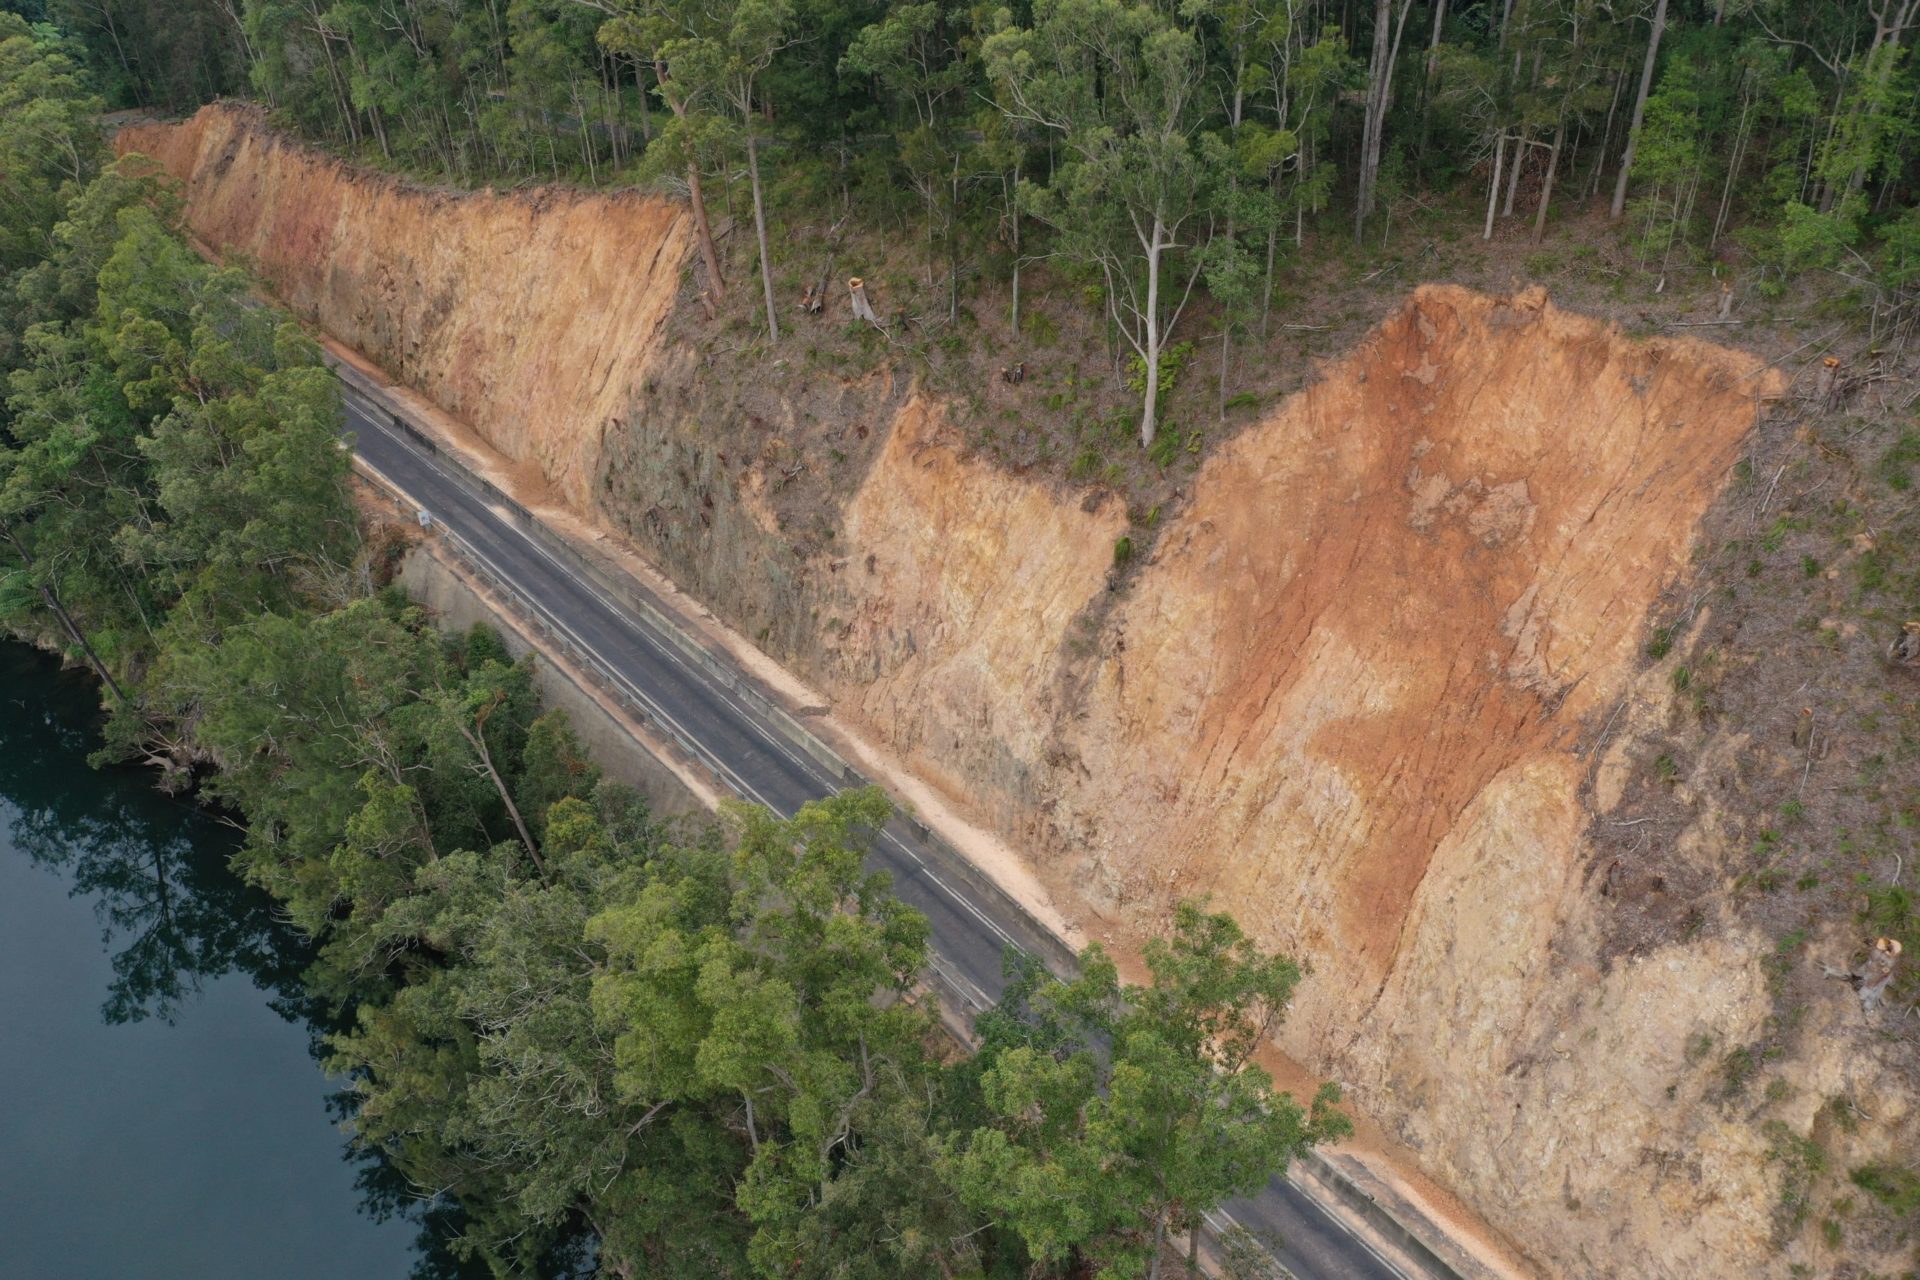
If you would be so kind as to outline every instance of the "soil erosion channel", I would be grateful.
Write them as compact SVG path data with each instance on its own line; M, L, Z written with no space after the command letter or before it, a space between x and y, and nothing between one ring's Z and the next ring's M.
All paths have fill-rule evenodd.
M841 378L782 365L737 378L714 352L674 338L688 239L680 208L661 199L562 192L449 195L354 170L276 135L245 110L209 107L187 124L126 130L119 145L155 156L186 185L189 224L212 247L247 258L287 303L469 424L529 487L618 535L828 696L835 711L1024 853L1040 880L1085 931L1129 946L1152 932L1178 897L1211 893L1266 941L1313 963L1282 1047L1349 1086L1358 1106L1549 1273L1598 1276L1613 1258L1646 1258L1646 1273L1763 1274L1770 1184L1760 1137L1671 1089L1690 1034L1736 1043L1769 1012L1756 939L1729 928L1615 958L1601 935L1587 831L1619 797L1605 766L1634 743L1602 727L1639 686L1650 610L1685 580L1694 539L1777 378L1751 357L1692 340L1637 340L1527 292L1507 299L1425 285L1315 383L1215 450L1114 591L1114 542L1132 526L1120 500L1003 470L968 449L948 410L890 369ZM1692 1150L1700 1177L1665 1181L1644 1151ZM798 539L791 507L810 482L827 538ZM1712 841L1693 832L1681 849L1717 884Z

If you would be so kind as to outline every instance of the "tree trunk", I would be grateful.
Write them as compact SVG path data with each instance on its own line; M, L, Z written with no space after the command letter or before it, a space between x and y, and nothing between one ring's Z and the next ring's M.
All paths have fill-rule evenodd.
M779 333L768 246L762 184L757 161L757 136L748 119L746 138L755 225L769 334L772 341L779 341Z
M863 280L857 276L848 281L851 311L857 319L863 320L877 328L882 327L876 313L873 309L866 294Z
M1143 449L1151 446L1155 435L1157 419L1158 377L1161 338L1158 311L1163 226L1157 216L1153 224L1151 241L1148 250L1148 287L1143 328L1145 342L1146 382L1141 427L1141 445Z
M90 665L119 702L124 705L127 701L124 691L107 669L82 632L61 603L56 592L50 586L42 585L38 588L43 602L59 621L77 646L81 649ZM33 560L26 548L8 525L0 522L0 531L14 548L26 568L32 568Z
M951 202L945 229L948 249L949 299L949 323L957 323L958 299L958 238L960 166L959 154L955 152L950 191Z
M1512 159L1508 172L1508 183L1501 212L1502 217L1512 217L1519 182L1530 145L1527 131L1523 129L1515 139Z
M1261 328L1260 332L1263 342L1268 336L1274 281L1278 238L1277 219L1269 221L1267 236L1265 273L1262 300Z
M650 119L649 92L644 79L644 71L642 63L637 59L632 63L638 96L639 123L643 144L650 144L652 140Z
M1668 0L1656 0L1652 29L1641 78L1633 109L1609 215L1609 221L1617 221L1623 216L1627 188L1635 149L1656 67L1658 50L1664 30Z
M1159 1280L1162 1268L1162 1258L1167 1230L1167 1212L1162 1208L1155 1216L1151 1260L1147 1280Z
M1549 162L1538 204L1532 235L1533 244L1541 243L1565 134L1565 123L1563 118L1557 128L1549 153Z
M1223 320L1220 337L1221 349L1217 394L1217 415L1220 422L1225 422L1225 408L1230 354L1231 324Z
M697 160L689 155L686 170L691 208L700 252L708 274L711 299L715 304L725 297L725 289L712 234ZM675 95L666 94L669 105L676 116L685 116L685 106ZM664 85L667 77L664 63L655 62L656 79ZM645 118L645 94L643 85L642 90L643 123Z
M1624 76L1615 74L1614 87L1602 136L1596 155L1585 198L1589 199L1597 193L1604 169L1605 157L1611 145L1614 123Z
M751 1093L743 1089L741 1091L745 1107L745 1116L753 1154L757 1157L760 1149L760 1142L755 1115L755 1111Z
M357 149L359 142L359 135L356 117L332 47L331 39L325 27L318 5L318 0L310 0L308 13L313 23L313 29L318 37L327 63L329 74L342 120L346 127L349 144Z
M1393 0L1376 0L1374 40L1370 61L1355 216L1355 241L1362 239L1366 220L1374 210L1385 118L1391 95L1391 83L1404 28L1412 6L1412 0L1401 0L1398 18L1393 17Z
M1750 91L1751 79L1743 77L1741 111L1715 220L1709 243L1710 251L1715 248L1729 218L1736 179L1743 165L1749 139L1749 126L1753 97Z
M377 107L371 107L368 112L370 121L374 129L376 138L379 144L383 158L386 162L391 163L392 155L387 136L384 117Z
M463 723L459 730L475 751L485 772L495 788L505 807L520 839L536 869L544 880L546 874L544 865L532 836L503 779L494 764L484 738L485 716L491 712L491 707L479 717L477 728L470 729Z
M1022 263L1020 247L1020 216L1017 204L1017 193L1020 170L1020 164L1017 159L1013 171L1013 194L1010 199L1011 217L1010 239L1013 258L1011 292L1011 332L1017 343L1020 330L1020 288Z
M1428 108L1437 72L1437 59L1446 9L1446 0L1435 0L1433 21L1421 92L1420 128L1417 149L1420 164L1424 166L1427 155L1431 121L1433 113Z
M1504 131L1496 138L1495 156L1496 162L1490 184L1487 208L1483 233L1483 240L1491 240L1499 197L1505 153L1506 140Z

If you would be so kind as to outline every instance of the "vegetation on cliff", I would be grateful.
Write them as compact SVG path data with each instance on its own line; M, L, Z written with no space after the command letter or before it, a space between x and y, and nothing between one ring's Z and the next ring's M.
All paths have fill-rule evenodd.
M889 816L884 796L863 790L809 805L790 821L742 806L708 832L669 832L634 794L603 781L560 714L540 712L530 670L484 628L450 640L376 576L350 503L337 382L299 329L186 247L168 191L133 160L105 166L91 98L58 34L0 13L0 103L9 103L0 232L7 393L0 416L0 627L58 646L99 673L110 714L104 755L143 754L247 820L237 863L319 947L308 990L349 1019L327 1042L329 1064L352 1080L356 1140L382 1150L422 1198L458 1202L458 1250L509 1276L595 1268L616 1276L1157 1276L1171 1239L1228 1196L1254 1190L1313 1142L1345 1132L1331 1088L1303 1108L1248 1060L1287 1009L1300 971L1257 950L1228 917L1190 907L1148 957L1153 984L1128 987L1096 946L1071 983L1029 971L987 1025L980 1053L949 1063L932 1002L913 998L928 964L926 922L862 867L864 842Z
M1279 269L1314 233L1373 241L1441 203L1455 231L1489 236L1507 219L1542 241L1557 206L1600 200L1657 276L1708 262L1737 263L1765 287L1812 268L1856 279L1885 306L1910 306L1920 275L1914 88L1905 42L1920 19L1914 0L1809 5L1783 0L1661 0L1602 6L1579 0L1442 1L1211 0L1186 4L1051 0L1029 6L881 3L877 0L520 0L516 3L262 0L206 5L48 0L126 101L182 108L181 85L255 94L298 129L384 163L454 180L669 177L693 201L710 301L730 291L707 208L718 194L729 222L752 218L760 329L774 342L801 286L775 287L781 240L807 223L833 224L835 246L857 228L924 244L926 282L904 315L900 289L878 317L896 340L955 324L978 279L1012 283L1034 262L1067 276L1102 317L1121 380L1133 382L1144 444L1159 435L1163 384L1177 378L1185 342L1218 338L1223 401L1235 333L1268 335ZM183 15L168 36L129 55L126 39L157 7ZM744 176L751 212L736 210L732 188Z
M1608 7L1562 3L1019 5L1011 11L824 3L416 5L242 3L223 13L275 118L356 159L448 181L660 182L694 201L702 246L660 347L674 354L604 420L610 464L576 486L752 636L794 631L843 652L889 636L791 584L875 561L848 553L844 501L861 479L909 371L995 482L1016 471L1129 498L1099 598L1067 645L1079 672L1140 672L1143 629L1121 630L1217 445L1347 347L1419 278L1464 280L1499 293L1531 280L1639 336L1678 329L1732 340L1783 372L1784 397L1730 455L1685 471L1714 505L1659 545L1694 548L1685 588L1651 609L1606 595L1605 637L1646 658L1635 687L1576 723L1556 696L1543 716L1584 751L1556 837L1524 811L1497 833L1539 897L1494 886L1476 897L1511 965L1474 965L1451 904L1425 928L1437 951L1396 950L1402 972L1454 983L1458 1000L1392 988L1368 1009L1411 1012L1320 1037L1381 1119L1547 1265L1597 1274L1627 1248L1685 1267L1899 1272L1912 1252L1916 970L1902 962L1874 1009L1839 982L1884 935L1915 949L1916 662L1912 388L1917 252L1911 3L1666 0ZM1594 407L1691 440L1698 411L1653 411L1642 386ZM1294 493L1266 472L1229 509L1252 513L1238 543L1275 538L1260 504ZM1191 867L1120 816L1113 821L1156 878ZM1467 547L1458 599L1484 602L1485 550ZM1379 394L1449 372L1410 363L1367 382ZM847 321L846 274L862 274L873 320ZM1429 721L1380 731L1388 747L1439 741ZM1088 766L1050 748L1020 762L1040 776ZM1431 751L1417 778L1458 780L1458 753ZM1557 395L1592 396L1576 346ZM92 24L87 56L108 66L112 31ZM1500 466L1501 478L1536 479L1533 455ZM546 192L508 200L558 222ZM1400 500L1400 466L1365 491ZM1490 438L1511 440L1498 408L1481 407ZM1381 591L1338 571L1328 592ZM1368 635L1417 654L1368 617ZM1051 1167L1015 1153L1001 1172ZM990 516L1032 542L1034 524ZM1261 636L1265 612L1228 634Z

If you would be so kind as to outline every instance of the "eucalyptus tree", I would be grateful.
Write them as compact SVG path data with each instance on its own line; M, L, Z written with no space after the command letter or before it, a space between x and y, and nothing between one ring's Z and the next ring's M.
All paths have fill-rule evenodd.
M1257 29L1257 55L1234 80L1243 84L1253 108L1235 136L1236 159L1243 173L1263 181L1268 203L1260 221L1266 233L1264 277L1261 290L1261 334L1267 335L1282 224L1291 217L1296 250L1303 244L1306 215L1322 210L1330 199L1334 168L1325 158L1331 134L1333 110L1342 89L1355 77L1357 67L1337 29L1324 28L1318 0L1249 0L1248 6L1261 16Z
M1360 239L1366 220L1372 215L1376 201L1386 117L1392 101L1392 88L1407 23L1414 0L1375 0L1366 84L1355 207L1355 237Z
M1232 159L1226 142L1207 129L1210 112L1208 43L1198 21L1205 7L1154 0L1037 0L1029 26L1016 25L1010 10L1000 10L981 53L1003 112L1048 133L1066 152L1044 185L1027 185L1023 207L1055 230L1058 251L1100 273L1108 314L1137 356L1143 395L1139 439L1143 448L1154 441L1163 376L1163 356L1206 263L1201 250L1220 217Z
M1658 59L1659 48L1666 26L1668 0L1656 0L1650 20L1651 27L1638 88L1629 122L1609 214L1610 220L1618 221L1624 213L1627 189Z
M677 128L670 143L686 158L690 190L698 193L696 151L714 140L712 125L725 116L746 150L768 337L778 341L779 331L768 241L766 201L760 163L762 116L759 84L776 55L796 42L792 0L641 0L635 7L619 9L600 37L609 48L635 57L650 57L659 72L660 89L675 114ZM702 252L718 293L719 274L702 200L696 217Z
M14 273L32 266L46 257L48 238L74 191L97 171L106 151L95 119L103 106L84 79L77 60L79 48L43 27L35 29L15 14L0 11L0 289L8 289ZM0 334L11 325L0 321Z
M891 101L896 118L895 139L901 161L926 210L931 285L933 244L944 240L947 252L949 321L958 314L958 231L965 146L959 127L963 119L954 104L968 86L969 68L959 46L961 15L932 0L928 3L895 5L856 35L839 63L841 73L872 78Z
M1105 1276L1139 1275L1158 1280L1170 1234L1184 1230L1194 1248L1202 1218L1226 1198L1255 1191L1312 1145L1348 1133L1350 1123L1335 1108L1340 1092L1329 1084L1306 1106L1273 1091L1270 1077L1252 1061L1278 1028L1302 973L1290 958L1262 953L1229 917L1187 902L1177 909L1171 936L1146 948L1150 986L1122 984L1112 961L1097 944L1083 953L1078 976L1066 982L1029 968L983 1027L978 1067L987 1122L955 1142L951 1164L963 1198L1022 1237L1036 1262L1046 1266L1077 1258Z
M648 148L648 166L661 169L674 168L684 176L696 240L707 275L707 292L710 304L723 299L726 290L713 237L702 177L709 156L724 143L725 127L708 104L705 87L673 75L663 54L664 46L678 37L682 26L666 6L610 8L596 0L580 0L612 15L598 28L597 39L611 54L656 69L656 90L669 108L672 119Z
M863 869L861 833L885 824L889 806L882 793L870 788L807 804L789 821L745 806L731 811L738 839L723 879L653 875L619 894L588 924L587 939L607 956L592 992L598 1025L612 1045L616 1094L629 1105L650 1109L693 1108L718 1118L742 1152L736 1199L754 1229L749 1255L763 1275L790 1274L818 1206L834 1202L874 1104L926 1069L923 1042L932 1029L930 1008L904 1002L927 962L927 921L890 894L886 876Z

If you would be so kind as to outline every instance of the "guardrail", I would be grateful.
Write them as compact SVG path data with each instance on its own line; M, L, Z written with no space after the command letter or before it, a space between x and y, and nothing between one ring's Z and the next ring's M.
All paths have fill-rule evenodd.
M871 780L810 731L751 676L716 657L635 579L618 579L539 520L530 510L398 413L386 408L364 376L347 364L334 363L344 382L411 444L438 459L463 484L506 511L532 542L576 570L646 620L653 632L732 693L792 745L802 750L845 788L873 785ZM618 697L646 725L664 732L676 750L727 790L757 802L758 796L630 681L618 674L557 618L490 564L480 552L452 529L436 521L436 527L476 575L489 583L546 633L561 641L563 651ZM1078 962L1073 950L934 830L902 808L896 816L941 863L941 869L996 904L998 910L1023 922L1042 960L1056 973L1069 977ZM1465 1280L1461 1272L1432 1249L1412 1228L1318 1152L1310 1151L1299 1158L1307 1176L1369 1222L1440 1280ZM930 968L944 995L980 1012L989 1006L973 986L930 950ZM396 484L368 466L390 491L399 492Z
M383 406L357 370L342 366L343 378L363 400L413 446L435 457L463 484L509 514L520 529L544 551L562 561L645 620L653 632L762 719L781 738L810 757L837 786L851 789L876 783L813 733L750 675L716 657L636 580L614 575L552 530L514 497L483 476L403 416ZM1074 951L939 834L908 810L896 805L897 818L940 863L940 869L992 903L1003 918L1019 919L1035 953L1056 973L1069 974L1077 961ZM732 791L743 789L728 780L729 771L676 726L662 721L676 743ZM503 589L516 600L531 602L520 590L502 581ZM549 627L564 626L541 610L539 614ZM479 558L468 543L459 541L469 557ZM501 581L503 576L493 571L489 580Z
M1320 1152L1310 1149L1297 1160L1306 1177L1322 1185L1329 1194L1368 1221L1394 1246L1428 1274L1464 1280L1458 1268L1444 1258L1389 1208L1381 1204L1364 1188Z

